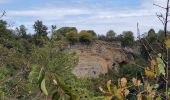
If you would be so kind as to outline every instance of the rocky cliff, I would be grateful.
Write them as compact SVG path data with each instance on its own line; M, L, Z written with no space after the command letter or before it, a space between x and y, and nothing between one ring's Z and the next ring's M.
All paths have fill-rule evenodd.
M117 72L118 72L119 63L126 62L128 61L127 56L121 48L119 43L114 43L116 42L111 43L102 41L97 41L90 45L88 45L76 44L70 47L70 51L74 52L78 55L79 59L79 61L78 65L74 68L73 72L78 78L85 77L97 77L101 74L105 74L107 73L109 69L114 69L116 73Z

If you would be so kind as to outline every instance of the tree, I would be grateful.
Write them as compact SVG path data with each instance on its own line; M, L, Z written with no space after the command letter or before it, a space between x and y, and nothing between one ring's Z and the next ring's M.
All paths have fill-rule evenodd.
M152 43L156 41L157 39L157 35L154 29L150 29L148 32L148 36L147 36L149 43Z
M43 25L43 22L38 20L37 20L33 26L35 31L35 33L33 41L36 45L41 47L45 44L48 39L47 34L48 34L47 30L48 30L47 26Z
M133 32L129 31L125 31L124 33L123 31L123 35L122 46L126 47L127 46L133 46L134 42L134 39Z
M18 29L18 27L16 28L17 34L20 38L21 37L26 38L27 34L26 30L27 32L27 30L25 26L24 25L20 25Z
M12 46L13 48L12 44L14 44L14 40L16 42L15 40L16 36L14 33L15 32L13 32L7 28L7 22L3 20L0 20L0 44L4 44L3 45L11 48Z
M3 20L0 20L0 30L1 32L5 30L6 30L7 24L7 22Z
M121 33L119 36L118 34L115 38L116 41L123 41L123 35Z
M157 16L162 23L164 27L164 35L165 39L168 38L168 29L169 15L170 11L169 13L170 9L170 5L168 4L170 4L170 0L167 0L166 5L165 7L164 7L160 5L154 4L156 6L161 8L165 10L165 14L164 16L161 12L161 14L157 14ZM166 48L163 50L165 55L164 60L165 58L166 72L166 79L168 79L169 75L169 58L168 53L169 55L169 50L168 46L164 45L163 44L163 48ZM170 81L166 80L166 99L169 99L169 90L168 92L169 88L168 90L169 85L168 87L169 83L169 82ZM164 42L166 42L165 40Z
M92 40L96 40L97 36L96 32L93 30L86 30L86 32L92 35Z
M159 30L157 34L158 39L157 37L158 41L158 42L162 42L166 40L165 39L164 30ZM170 31L168 31L167 34L170 35Z
M71 44L75 44L73 43L78 42L79 37L78 39L78 33L74 31L71 31L67 33L66 36L68 40L69 40Z
M79 34L79 40L81 43L85 43L90 44L93 40L93 35L90 33L84 30L82 30Z
M159 30L157 34L158 40L158 42L163 42L165 38L164 35L164 31L163 30Z
M92 30L87 30L88 34L89 33L94 37L96 37L97 36L95 32Z
M109 30L106 34L106 38L109 40L111 40L115 38L116 34L113 30Z
M98 33L97 38L99 40L106 41L106 36L104 35L99 35Z
M39 36L47 36L48 32L46 31L48 30L47 26L43 25L43 22L38 20L37 20L33 26L35 31L35 34Z
M140 52L142 57L146 60L148 60L149 56L145 47L145 46L142 45L140 48Z
M63 27L53 32L52 37L53 40L61 40L62 38L66 38L67 33L74 32L74 33L78 33L77 29L74 27Z

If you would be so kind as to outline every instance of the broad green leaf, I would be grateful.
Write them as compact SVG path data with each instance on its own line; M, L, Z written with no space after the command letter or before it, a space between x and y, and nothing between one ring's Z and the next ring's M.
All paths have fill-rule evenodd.
M38 80L39 69L37 65L33 65L30 73L29 74L29 81L32 83L38 83L38 82L37 78Z
M39 73L38 78L38 80L40 83L43 79L45 74L44 72L44 68L42 67Z
M159 70L158 74L163 74L165 77L165 70L163 65L159 64L158 65L159 69L158 72Z
M38 80L39 80L41 76L43 71L43 67L42 67L39 73Z
M163 61L160 57L159 57L156 58L158 64L162 64L164 67L165 65Z
M156 58L158 65L158 72L159 76L160 74L165 75L165 65L163 61L160 57L158 57Z
M41 83L41 89L43 93L47 96L48 96L48 92L47 91L45 82L45 78L44 78Z

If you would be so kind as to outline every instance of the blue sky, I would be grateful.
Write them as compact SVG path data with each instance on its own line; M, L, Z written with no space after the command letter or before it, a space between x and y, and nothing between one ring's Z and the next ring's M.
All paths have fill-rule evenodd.
M113 30L119 34L121 34L123 30L124 31L130 30L136 33L136 23L139 22L141 31L142 33L147 31L151 28L155 28L155 30L163 29L161 24L158 20L155 15L156 12L162 12L161 10L153 6L153 3L158 3L162 5L164 4L165 0L0 0L0 9L1 11L6 10L7 13L5 18L4 19L8 20L8 22L13 24L11 28L15 29L15 27L20 25L23 24L28 27L29 32L32 32L32 26L36 20L42 20L45 24L49 26L52 25L57 25L58 28L65 26L73 26L77 27L79 31L89 29L94 30L99 34L104 34L109 30Z

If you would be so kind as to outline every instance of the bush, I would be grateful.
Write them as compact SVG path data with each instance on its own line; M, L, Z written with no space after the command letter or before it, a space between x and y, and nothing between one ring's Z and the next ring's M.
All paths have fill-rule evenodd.
M143 72L143 70L142 69L135 65L130 64L127 64L123 65L120 69L120 73L122 77L126 77L125 76L130 79L137 75L141 75L139 74Z
M79 39L78 36L77 32L73 31L71 31L67 33L66 36L68 40L68 42L69 40L71 44L73 44L77 42L78 42Z
M93 35L90 33L86 31L81 31L79 34L79 40L81 43L90 44L93 40Z

